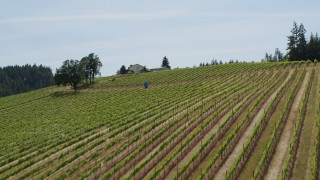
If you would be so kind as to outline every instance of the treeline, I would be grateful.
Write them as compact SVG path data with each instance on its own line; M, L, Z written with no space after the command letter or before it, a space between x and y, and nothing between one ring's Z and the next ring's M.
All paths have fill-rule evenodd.
M294 21L293 28L291 31L292 35L288 36L288 47L287 49L289 50L288 55L288 60L290 61L303 60L311 60L320 59L320 43L318 35L313 35L313 33L311 33L310 37L308 42L305 36L306 31L302 23L298 28L298 25Z
M52 70L48 67L47 67L40 65L39 66L35 65L31 65L27 64L28 65L18 66L19 65L14 66L0 67L0 97L2 97L17 94L26 92L54 85Z
M282 52L277 48L276 49L274 55L266 53L265 57L265 61L270 62L279 62L284 61L284 56Z
M298 26L296 22L293 23L293 27L291 30L291 35L287 37L288 39L288 45L287 49L288 51L286 55L284 55L277 47L274 54L274 55L266 53L265 57L263 61L271 62L288 61L304 61L311 60L309 61L319 60L320 58L320 40L317 33L315 35L311 32L309 39L306 38L306 29L305 29L303 24L302 23Z
M202 62L199 64L199 67L213 65L223 64L222 60L219 61L219 63L217 59L213 59L210 63L206 62L208 63Z
M100 74L100 69L102 66L102 64L98 56L93 53L92 53L87 56L83 57L80 61L78 60L68 60L64 61L62 66L56 70L56 72L53 79L57 85L61 85L65 86L67 85L71 85L75 92L76 90L77 92L77 87L81 84L85 82L87 84L92 84L96 75Z
M219 63L217 59L213 59L210 63L201 62L199 65L199 67L206 66L218 65L225 64L240 63L248 63L245 61L240 62L237 58L236 60L231 59L227 62L223 63L222 60L219 60ZM254 63L254 61L251 62ZM196 67L195 65L194 67Z

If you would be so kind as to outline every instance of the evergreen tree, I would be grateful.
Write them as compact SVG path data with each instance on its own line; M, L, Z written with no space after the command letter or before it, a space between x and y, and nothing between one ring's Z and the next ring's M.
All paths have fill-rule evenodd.
M277 48L276 49L276 53L278 61L284 61L284 57L282 52Z
M37 66L37 65L30 66L32 65L26 64L28 65L18 66L9 66L1 68L0 66L0 97L1 97L22 93L27 92L29 91L38 89L49 86L54 85L52 70L48 67L45 67L41 65Z
M127 70L125 66L123 65L122 65L119 72L121 74L127 74Z
M317 49L317 44L316 44L314 35L311 32L309 43L308 41L307 48L307 59L314 61L312 60L316 59L316 55L315 53Z
M291 31L292 35L290 36L288 36L288 46L287 50L289 51L288 53L289 57L289 61L292 61L297 60L298 56L298 39L299 29L295 21L293 24L293 27Z
M307 59L312 60L310 61L314 61L316 59L320 59L320 44L319 39L317 33L315 36L311 33L309 42L307 44Z
M168 58L165 56L163 59L162 63L162 67L165 67L171 69L171 67L170 67Z
M316 44L315 42L316 45L317 51L316 54L315 52L317 60L320 60L320 38L319 38L317 33L316 32L315 40Z
M265 56L264 60L267 62L278 62L283 61L283 53L281 53L281 52L277 47L274 52L274 55L266 53Z
M298 53L297 60L306 60L307 58L307 42L305 36L306 31L303 25L304 24L300 24L298 34L298 38L297 49Z
M274 55L272 59L273 62L278 62L283 61L283 53L281 53L281 51L277 48L276 47Z
M218 65L218 63L217 59L212 59L210 66L211 65Z
M287 50L289 50L288 54L289 58L290 61L301 60L306 60L307 58L307 42L305 36L306 31L302 23L301 23L299 27L298 26L296 23L294 21L293 28L291 31L292 35L290 36L288 36L288 46Z
M265 55L265 61L268 62L269 62L269 56L267 52Z

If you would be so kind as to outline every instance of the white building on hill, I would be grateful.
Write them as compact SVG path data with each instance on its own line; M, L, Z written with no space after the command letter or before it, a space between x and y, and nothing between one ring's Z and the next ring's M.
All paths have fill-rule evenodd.
M144 67L138 64L134 64L136 65L129 65L131 66L127 69L131 71L132 71L136 74L139 74L144 68Z

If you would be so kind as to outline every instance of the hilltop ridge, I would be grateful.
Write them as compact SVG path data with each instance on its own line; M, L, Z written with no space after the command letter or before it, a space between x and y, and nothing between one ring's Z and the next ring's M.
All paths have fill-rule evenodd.
M250 177L255 167L263 167L258 160L251 158L263 155L263 146L274 142L269 139L282 112L293 111L290 106L282 104L292 97L296 97L292 103L299 103L294 107L299 107L306 103L311 107L317 109L319 103L303 96L308 93L313 98L318 99L318 80L319 68L313 64L299 63L236 63L231 64L181 69L136 75L121 75L98 78L94 84L88 87L81 88L75 94L70 87L50 87L22 94L0 98L1 123L0 154L0 178L58 178L65 179L84 178L95 179L99 177L104 179L141 178L151 179L178 178L201 178L226 176L225 171L221 172L215 168L225 163L218 158L228 160L229 165L222 166L227 170L229 176L243 177L244 173L250 172ZM263 143L253 144L252 155L246 155L247 163L242 164L237 161L243 151L232 152L233 147L238 146L237 142L242 137L243 146L252 141L249 137L255 137L259 132ZM309 118L310 114L318 118L316 111L304 108L301 112L305 111L307 115L299 115L307 120L291 119L295 122L300 122L310 129L312 136L319 136L316 132L316 128L309 125L315 123L317 118ZM248 128L252 122L265 126L264 131L256 131L254 126ZM318 150L314 143L308 142L306 148ZM304 159L310 164L314 162L307 157L317 156L309 153ZM290 154L285 154L281 157L285 163ZM287 167L284 162L276 168L285 169ZM143 86L143 82L148 82L150 86L147 90ZM306 131L302 130L302 138L309 136ZM295 165L288 168L296 175ZM296 134L289 134L290 143L294 138ZM298 155L294 154L293 157L302 156L298 147ZM312 165L303 168L310 170L309 177ZM293 89L302 90L296 94ZM291 120L283 118L284 123ZM249 135L241 137L244 132ZM302 169L304 175L308 172ZM302 143L308 139L301 139ZM265 112L268 116L262 116Z

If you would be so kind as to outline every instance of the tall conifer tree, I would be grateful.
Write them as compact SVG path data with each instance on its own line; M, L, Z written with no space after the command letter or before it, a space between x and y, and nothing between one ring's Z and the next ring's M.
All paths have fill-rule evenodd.
M298 56L298 47L297 49L298 42L298 38L299 30L298 26L295 21L293 24L293 29L292 27L291 34L292 32L291 36L288 36L288 46L287 50L289 51L288 53L289 57L289 61L292 61L297 60Z
M305 36L306 31L303 25L304 24L300 24L298 34L298 40L297 47L298 55L296 60L306 60L307 58L307 42Z
M165 67L171 69L171 67L170 67L168 58L165 56L163 59L162 63L162 67Z

